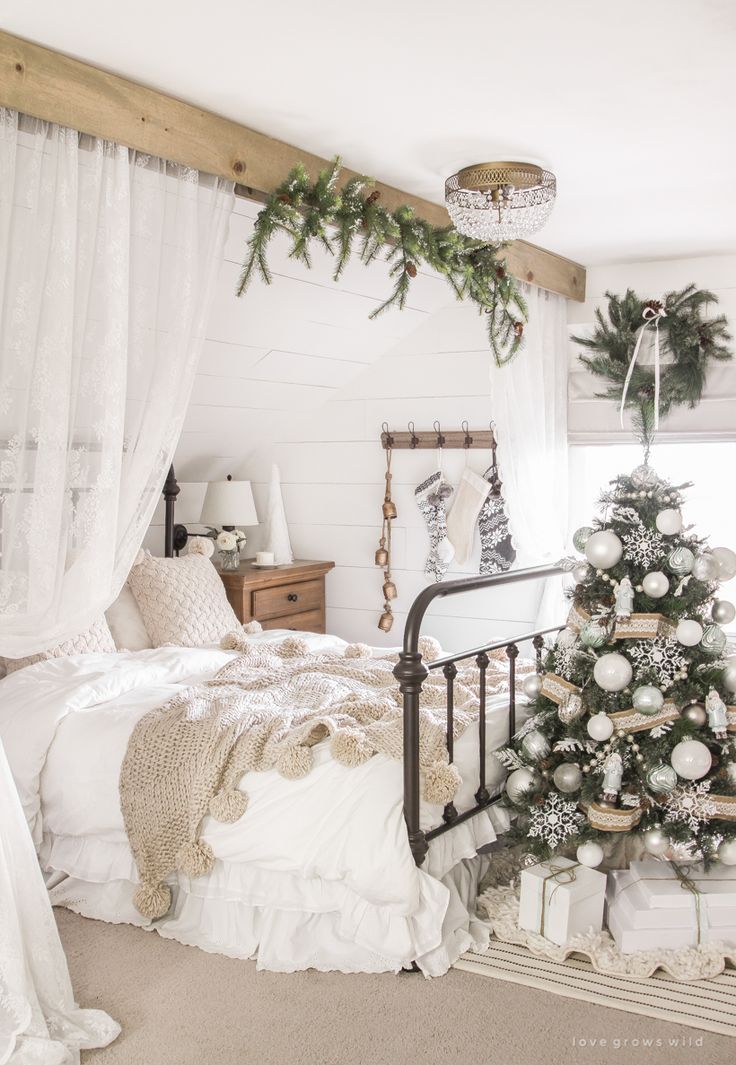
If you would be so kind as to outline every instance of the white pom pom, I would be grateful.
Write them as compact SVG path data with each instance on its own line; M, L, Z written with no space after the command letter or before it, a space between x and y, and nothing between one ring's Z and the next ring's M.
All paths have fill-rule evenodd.
M421 636L418 642L418 649L425 661L434 661L440 656L442 649L440 643L434 637L428 636Z
M362 643L354 643L349 645L345 648L344 655L345 658L352 658L367 659L372 657L371 647L366 644Z
M261 623L256 620L253 620L242 625L243 632L250 635L259 633L263 631Z
M196 536L189 539L187 545L187 554L194 555L199 555L206 558L212 558L215 549L213 541L209 537Z

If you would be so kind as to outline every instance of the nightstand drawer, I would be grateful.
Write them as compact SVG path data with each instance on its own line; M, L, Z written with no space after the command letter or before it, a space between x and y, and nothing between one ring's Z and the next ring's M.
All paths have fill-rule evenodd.
M321 580L311 580L264 589L254 590L252 597L253 601L252 610L253 616L259 621L285 617L312 611L321 610L323 602L323 585Z
M275 618L262 622L263 630L278 629L290 629L300 631L323 633L325 628L321 609L312 611Z

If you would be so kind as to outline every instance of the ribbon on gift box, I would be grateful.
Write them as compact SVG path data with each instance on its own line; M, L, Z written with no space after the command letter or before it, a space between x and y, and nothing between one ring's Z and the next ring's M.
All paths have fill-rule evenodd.
M682 889L688 891L692 894L694 903L697 928L697 945L700 947L703 927L702 893L698 887L698 882L707 883L719 882L726 883L733 883L733 878L703 877L699 881L689 875L689 866L682 867L672 860L665 863L670 866L679 882ZM640 876L621 889L623 893L634 884L643 881L655 882L660 881L661 877L646 877Z
M554 895L559 887L565 885L575 882L577 878L574 869L581 867L579 862L572 865L555 868L552 861L550 867L552 871L542 880L542 896L539 934L544 937L545 921L545 914L547 906L551 904ZM554 881L555 885L548 899L546 896L547 884Z

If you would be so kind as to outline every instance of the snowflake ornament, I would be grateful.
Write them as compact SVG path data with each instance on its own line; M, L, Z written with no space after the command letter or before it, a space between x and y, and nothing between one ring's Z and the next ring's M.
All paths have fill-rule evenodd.
M623 535L621 539L624 546L624 557L635 564L644 567L650 567L662 559L667 552L663 537L657 532L648 529L640 522L633 527L631 531Z
M567 680L571 680L577 666L577 659L579 652L574 646L568 647L563 646L556 647L553 653L554 668L555 674Z
M670 794L666 802L665 822L687 824L691 831L696 832L702 823L706 823L716 815L717 808L709 793L711 785L710 781L703 781L698 784L692 784L678 788Z
M639 670L652 670L656 675L658 685L669 685L675 678L682 668L687 665L687 659L683 652L682 647L675 637L660 637L653 640L639 640L626 650L634 661Z
M556 849L571 836L577 834L585 819L578 810L576 802L563 799L557 792L551 792L541 806L533 808L530 815L529 837L538 837L552 849Z

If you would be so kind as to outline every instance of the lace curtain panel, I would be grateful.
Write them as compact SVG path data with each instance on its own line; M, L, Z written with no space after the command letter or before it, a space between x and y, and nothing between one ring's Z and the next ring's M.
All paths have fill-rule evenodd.
M517 358L503 368L491 367L492 407L499 434L499 460L512 533L517 552L516 566L522 567L555 562L564 555L567 537L568 505L567 380L569 341L565 298L526 284L522 289L529 306L529 320L525 330L525 347ZM540 628L563 623L565 612L562 577L547 580L536 621Z
M75 1003L66 961L31 838L1 741L0 744L0 946L0 1065L79 1065L79 1049L105 1046L119 1035L120 1026L105 1013L96 1009L79 1009Z
M117 596L153 515L189 401L233 203L233 183L0 108L0 655L15 657L35 653L83 631Z

